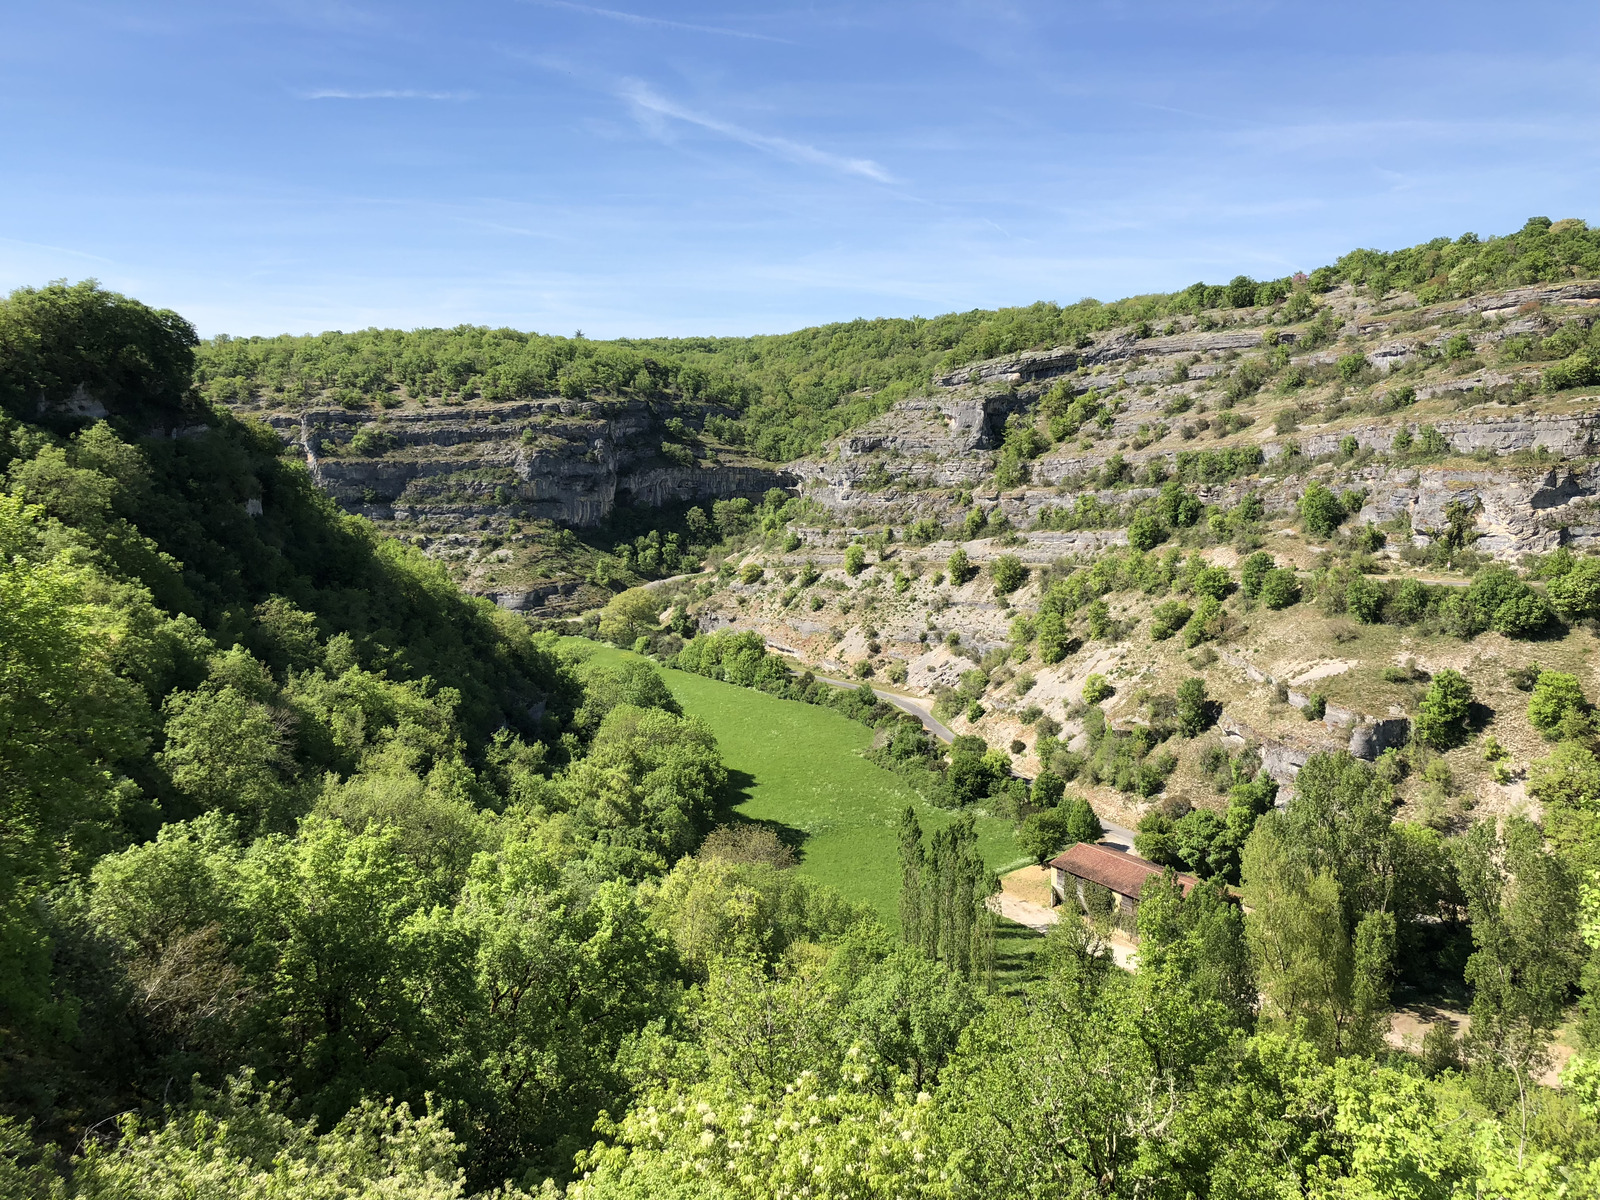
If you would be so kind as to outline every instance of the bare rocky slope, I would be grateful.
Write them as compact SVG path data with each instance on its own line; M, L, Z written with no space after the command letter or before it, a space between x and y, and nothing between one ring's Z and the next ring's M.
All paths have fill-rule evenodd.
M1574 671L1595 696L1594 635L1582 621L1536 641L1486 632L1463 640L1423 626L1358 622L1318 591L1329 570L1356 570L1390 588L1407 579L1463 588L1486 561L1531 567L1558 547L1581 553L1600 546L1600 472L1596 468L1597 390L1560 387L1555 355L1586 338L1600 302L1600 282L1512 290L1424 308L1404 294L1376 301L1347 286L1320 298L1314 314L1293 325L1262 309L1175 320L1166 331L1115 330L1089 344L995 358L937 376L928 391L834 442L825 455L792 464L809 514L793 523L790 551L773 538L736 556L694 594L701 627L753 629L799 662L937 701L954 729L1014 750L1017 769L1033 774L1065 745L1084 750L1084 683L1102 674L1117 691L1100 705L1117 728L1150 723L1152 703L1198 673L1220 710L1215 731L1184 749L1164 795L1220 805L1203 760L1207 747L1254 748L1286 789L1309 753L1343 747L1368 760L1406 743L1427 677L1447 667L1465 672L1508 760L1486 760L1481 739L1450 753L1426 785L1417 771L1402 787L1410 803L1437 825L1526 804L1522 767L1549 747L1523 715L1528 699L1512 680L1531 664ZM1307 599L1276 612L1234 594L1225 604L1225 632L1194 647L1150 633L1155 600L1132 591L1106 595L1113 632L1096 638L1078 621L1075 652L1046 664L1027 633L1050 583L1129 541L1128 521L1175 480L1205 506L1206 519L1157 548L1230 569L1259 548L1298 573ZM1344 499L1348 513L1333 536L1308 537L1297 504L1313 483ZM1155 799L1091 787L1097 807L1132 823ZM1028 572L1020 588L998 596L991 568L1013 555ZM959 548L977 573L966 583L950 580L945 562ZM849 545L869 548L859 574L845 570ZM1260 518L1234 526L1229 517L1259 499Z

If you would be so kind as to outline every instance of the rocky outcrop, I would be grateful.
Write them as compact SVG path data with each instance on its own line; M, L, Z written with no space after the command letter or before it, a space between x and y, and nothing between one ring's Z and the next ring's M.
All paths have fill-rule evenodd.
M1371 762L1386 750L1403 748L1410 736L1410 721L1395 710L1381 718L1332 704L1326 704L1320 723L1328 737L1289 742L1268 738L1223 711L1218 724L1225 735L1259 746L1264 769L1281 787L1288 788L1310 755L1320 751L1345 749L1354 757ZM1243 673L1250 680L1277 688L1290 706L1303 711L1311 704L1311 696L1288 687L1286 683L1234 653L1219 648L1218 657Z
M327 408L266 416L266 423L303 452L315 480L345 507L379 519L419 521L503 514L579 527L600 525L617 506L706 501L796 485L795 474L704 449L693 467L669 461L660 449L668 435L654 407L639 401L595 402L552 400L371 415Z

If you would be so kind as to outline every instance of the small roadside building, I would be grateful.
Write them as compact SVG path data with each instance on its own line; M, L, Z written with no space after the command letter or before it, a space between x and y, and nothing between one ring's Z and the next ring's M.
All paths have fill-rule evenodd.
M1080 842L1050 861L1052 907L1071 901L1082 911L1089 911L1090 889L1097 887L1109 892L1116 926L1131 936L1136 936L1139 898L1146 881L1163 875L1163 868L1140 857L1099 844ZM1193 875L1177 874L1177 880L1186 897L1199 880Z

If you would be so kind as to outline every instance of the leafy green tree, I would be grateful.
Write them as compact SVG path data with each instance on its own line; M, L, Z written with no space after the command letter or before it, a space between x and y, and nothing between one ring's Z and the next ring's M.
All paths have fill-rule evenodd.
M1299 502L1299 506L1303 527L1309 536L1320 538L1331 537L1347 514L1341 499L1320 483L1312 482L1306 488Z
M0 996L0 1012L22 1023L43 1015L49 951L32 902L58 878L64 851L96 843L98 828L115 817L119 802L131 802L138 794L120 767L148 745L149 717L143 693L117 673L117 643L128 636L124 619L114 610L90 599L100 588L91 574L73 563L70 552L47 553L42 545L41 511L24 506L17 497L0 495L0 729L0 810L7 834L0 841Z
M1208 596L1202 599L1183 629L1184 645L1191 649L1203 642L1217 637L1223 630L1225 618L1220 600Z
M1041 863L1047 862L1065 849L1079 842L1096 843L1105 833L1089 802L1074 796L1056 807L1035 813L1028 817L1019 833L1019 845L1028 856Z
M462 1148L441 1114L431 1110L417 1117L407 1104L367 1099L318 1133L316 1123L297 1120L288 1098L274 1089L258 1089L249 1075L233 1079L219 1092L201 1086L191 1105L163 1124L142 1121L132 1113L119 1118L116 1142L87 1141L73 1165L72 1195L79 1200L113 1200L125 1196L225 1196L251 1200L337 1200L352 1195L377 1193L398 1200L443 1200L464 1195L462 1172L456 1161ZM504 1200L527 1196L515 1189Z
M609 600L601 612L599 631L600 637L618 645L631 646L638 636L659 629L659 614L664 606L649 588L639 587L620 592Z
M1539 673L1528 703L1527 714L1529 722L1551 739L1560 736L1565 728L1588 714L1590 707L1577 677L1569 673L1545 670Z
M949 557L947 563L947 572L952 583L958 586L967 582L976 573L965 550L958 547Z
M1101 674L1091 674L1086 678L1083 688L1082 698L1085 704L1096 705L1100 703L1105 699L1114 694L1115 689Z
M1016 555L1001 555L990 566L990 572L994 587L994 591L997 596L1007 595L1017 590L1027 578L1027 570Z
M1213 718L1210 704L1207 699L1204 681L1196 675L1184 681L1178 688L1176 720L1180 734L1187 738L1196 737L1212 723Z
M1062 660L1066 655L1070 639L1065 623L1060 614L1053 611L1040 612L1036 625L1036 635L1039 655L1042 662L1047 665L1052 665Z
M922 878L925 862L921 828L913 807L908 805L902 814L899 827L899 852L901 872L901 885L898 903L902 943L914 947L920 946L922 941Z
M1272 610L1278 610L1292 605L1300 599L1301 589L1297 576L1291 568L1278 567L1267 571L1262 578L1260 598L1265 607Z
M797 942L833 942L858 923L871 917L867 908L845 901L837 892L802 875L763 863L736 863L721 857L686 857L658 880L648 880L638 888L639 904L647 912L650 926L670 939L681 959L704 979L717 959L749 957L772 964Z
M589 754L574 765L558 783L558 796L577 828L618 871L633 876L657 869L691 850L710 826L715 801L727 778L714 735L702 719L623 704L612 709L600 724Z
M1548 597L1562 616L1570 620L1600 617L1600 558L1586 557L1574 563L1570 570L1550 580L1547 586Z
M1458 863L1471 919L1474 949L1465 973L1474 990L1467 1052L1496 1106L1516 1114L1521 1142L1527 1140L1533 1082L1548 1061L1548 1039L1559 1021L1580 962L1575 923L1575 883L1559 858L1546 853L1539 828L1524 818L1513 817L1498 832L1492 823L1477 824L1461 842Z
M1047 767L1039 772L1031 789L1030 800L1037 807L1054 808L1060 803L1064 795L1066 780Z
M88 280L75 284L53 283L43 288L19 288L0 307L0 406L17 418L32 420L41 398L48 409L61 407L81 390L118 417L171 427L195 413L191 390L198 340L191 324L170 310L155 310Z
M1264 551L1256 551L1248 556L1240 566L1240 589L1247 598L1254 599L1260 595L1266 576L1276 566L1272 555Z
M977 992L966 979L939 966L909 947L885 957L851 986L841 1032L857 1041L865 1048L874 1073L873 1085L886 1097L904 1085L918 1093L934 1087L946 1062L957 1047L962 1031L983 1011Z
M1230 575L1225 567L1214 566L1201 568L1191 579L1191 588L1196 595L1221 601L1232 591L1234 586Z
M1436 750L1447 750L1464 743L1468 736L1467 726L1474 698L1470 684L1463 675L1451 669L1443 669L1435 674L1419 706L1416 721L1416 737L1426 745Z
M1392 956L1392 914L1377 911L1363 916L1353 939L1347 929L1340 886L1331 868L1315 866L1298 852L1281 819L1269 813L1258 821L1244 848L1242 874L1246 905L1252 910L1246 918L1246 937L1266 1016L1291 1025L1303 1021L1305 1033L1328 1060L1350 1053L1372 1053L1381 1042L1388 1000L1387 976Z
M857 543L847 547L844 556L844 568L847 574L853 577L860 575L865 568L866 556L866 548Z
M166 746L159 758L175 785L192 804L194 812L221 810L244 818L250 827L264 830L285 829L293 817L291 790L285 777L291 764L284 717L230 685L209 684L194 693L176 693L166 702Z
M1169 529L1157 512L1147 509L1135 514L1128 527L1128 543L1134 550L1149 551L1164 542L1170 535Z

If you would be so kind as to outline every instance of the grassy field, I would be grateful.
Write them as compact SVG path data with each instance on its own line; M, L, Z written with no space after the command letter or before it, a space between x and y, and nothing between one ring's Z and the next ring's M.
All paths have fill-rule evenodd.
M831 710L778 698L692 674L667 669L665 679L684 710L704 718L714 731L730 774L729 805L738 815L795 832L801 856L798 870L877 910L891 928L897 927L898 864L897 827L907 803L915 808L925 834L952 821L955 814L926 805L903 780L860 756L873 740L870 729ZM1020 853L1009 821L981 816L978 821L979 845L986 862L997 870L1019 865ZM623 658L625 651L580 641L599 658Z

